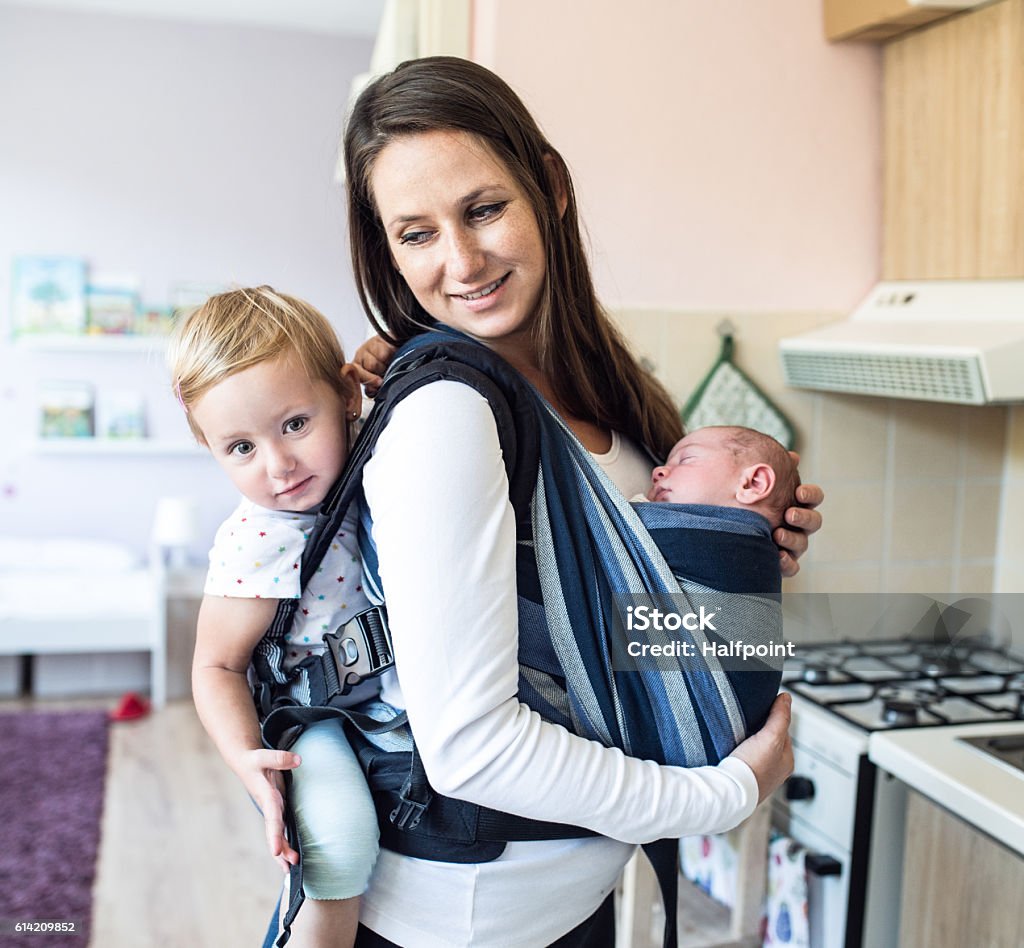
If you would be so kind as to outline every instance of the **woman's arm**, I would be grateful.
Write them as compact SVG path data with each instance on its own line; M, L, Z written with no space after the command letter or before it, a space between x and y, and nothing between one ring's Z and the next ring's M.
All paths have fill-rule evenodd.
M300 764L299 756L286 751L268 750L263 747L257 716L247 680L247 672L253 650L272 621L278 604L278 600L229 598L206 595L202 601L198 622L192 676L194 702L201 721L227 764L239 778L263 815L269 851L284 869L298 860L298 854L285 840L283 818L283 783L279 771L293 769Z
M486 401L471 388L455 382L437 382L420 389L397 406L364 473L364 490L373 518L381 578L387 600L399 678L413 731L429 778L439 792L535 819L572 823L630 843L670 836L723 831L747 817L759 799L757 780L749 765L733 757L716 767L675 768L631 758L551 724L518 700L518 629L514 521L494 420ZM755 765L776 749L751 751Z

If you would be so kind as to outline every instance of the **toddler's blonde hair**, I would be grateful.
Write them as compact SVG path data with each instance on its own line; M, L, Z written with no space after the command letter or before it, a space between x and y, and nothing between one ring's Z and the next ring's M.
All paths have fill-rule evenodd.
M230 376L260 363L293 352L310 379L326 382L345 400L351 392L341 374L345 355L333 328L324 315L303 300L278 292L268 285L235 289L213 296L178 322L171 336L167 358L174 394L184 409L189 426L198 442L205 445L205 438L189 409L211 388Z

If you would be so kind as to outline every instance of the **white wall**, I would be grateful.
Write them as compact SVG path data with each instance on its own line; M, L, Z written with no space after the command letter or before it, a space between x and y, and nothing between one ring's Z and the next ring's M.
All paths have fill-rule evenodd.
M352 286L345 233L343 192L333 177L350 78L368 67L371 40L251 27L193 24L109 15L43 11L0 5L0 417L7 436L0 442L0 533L9 534L104 536L144 549L155 498L169 494L193 494L202 500L204 529L211 534L233 497L208 459L40 457L29 444L36 428L36 385L40 378L77 379L145 391L154 435L185 438L185 424L167 389L163 365L140 355L30 355L9 340L10 260L17 254L48 253L83 256L98 270L139 275L146 300L161 302L173 281L268 283L311 300L331 317L350 351L364 338L363 319Z

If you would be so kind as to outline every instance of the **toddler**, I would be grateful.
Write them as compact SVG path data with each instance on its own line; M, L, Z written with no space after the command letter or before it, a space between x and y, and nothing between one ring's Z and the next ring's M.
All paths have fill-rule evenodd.
M713 426L700 429L686 436L674 445L665 464L653 469L651 486L647 494L631 498L636 501L715 505L749 509L765 517L773 530L782 524L785 510L796 504L795 491L800 482L794 459L779 442L767 435L749 428L733 426Z
M253 651L272 622L281 598L302 598L287 641L286 670L325 648L321 638L369 605L362 592L354 513L305 590L300 589L300 560L317 508L343 469L362 397L327 318L305 302L264 287L230 291L211 298L176 326L169 355L174 390L196 439L207 448L243 497L239 505L216 533L198 625L193 670L193 697L204 727L262 812L269 850L285 870L299 859L283 832L283 771L291 771L290 795L303 856L306 903L292 932L295 946L351 946L358 923L358 897L365 889L378 851L377 819L367 784L339 723L328 721L307 728L289 750L265 750L247 677Z

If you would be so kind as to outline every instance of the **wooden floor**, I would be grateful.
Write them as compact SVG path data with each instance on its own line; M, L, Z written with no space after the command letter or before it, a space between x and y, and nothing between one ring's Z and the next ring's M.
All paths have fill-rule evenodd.
M281 873L265 848L261 818L234 775L225 766L201 727L190 700L181 700L138 721L111 724L108 771L94 900L90 948L259 948L280 887ZM728 911L703 898L692 886L683 885L680 894L680 946L740 944L727 941ZM23 708L59 710L113 705L93 699L57 700L0 700L0 710ZM651 934L649 942L642 930L632 938L622 925L618 944L640 948L660 944L660 903L646 922ZM647 887L656 890L652 874Z
M280 887L281 873L265 848L261 819L234 775L226 768L203 731L190 702L179 701L139 721L113 724L99 858L95 888L91 946L98 948L255 948L260 945ZM3 702L3 708L30 707L42 710L97 705L84 700L76 702Z

